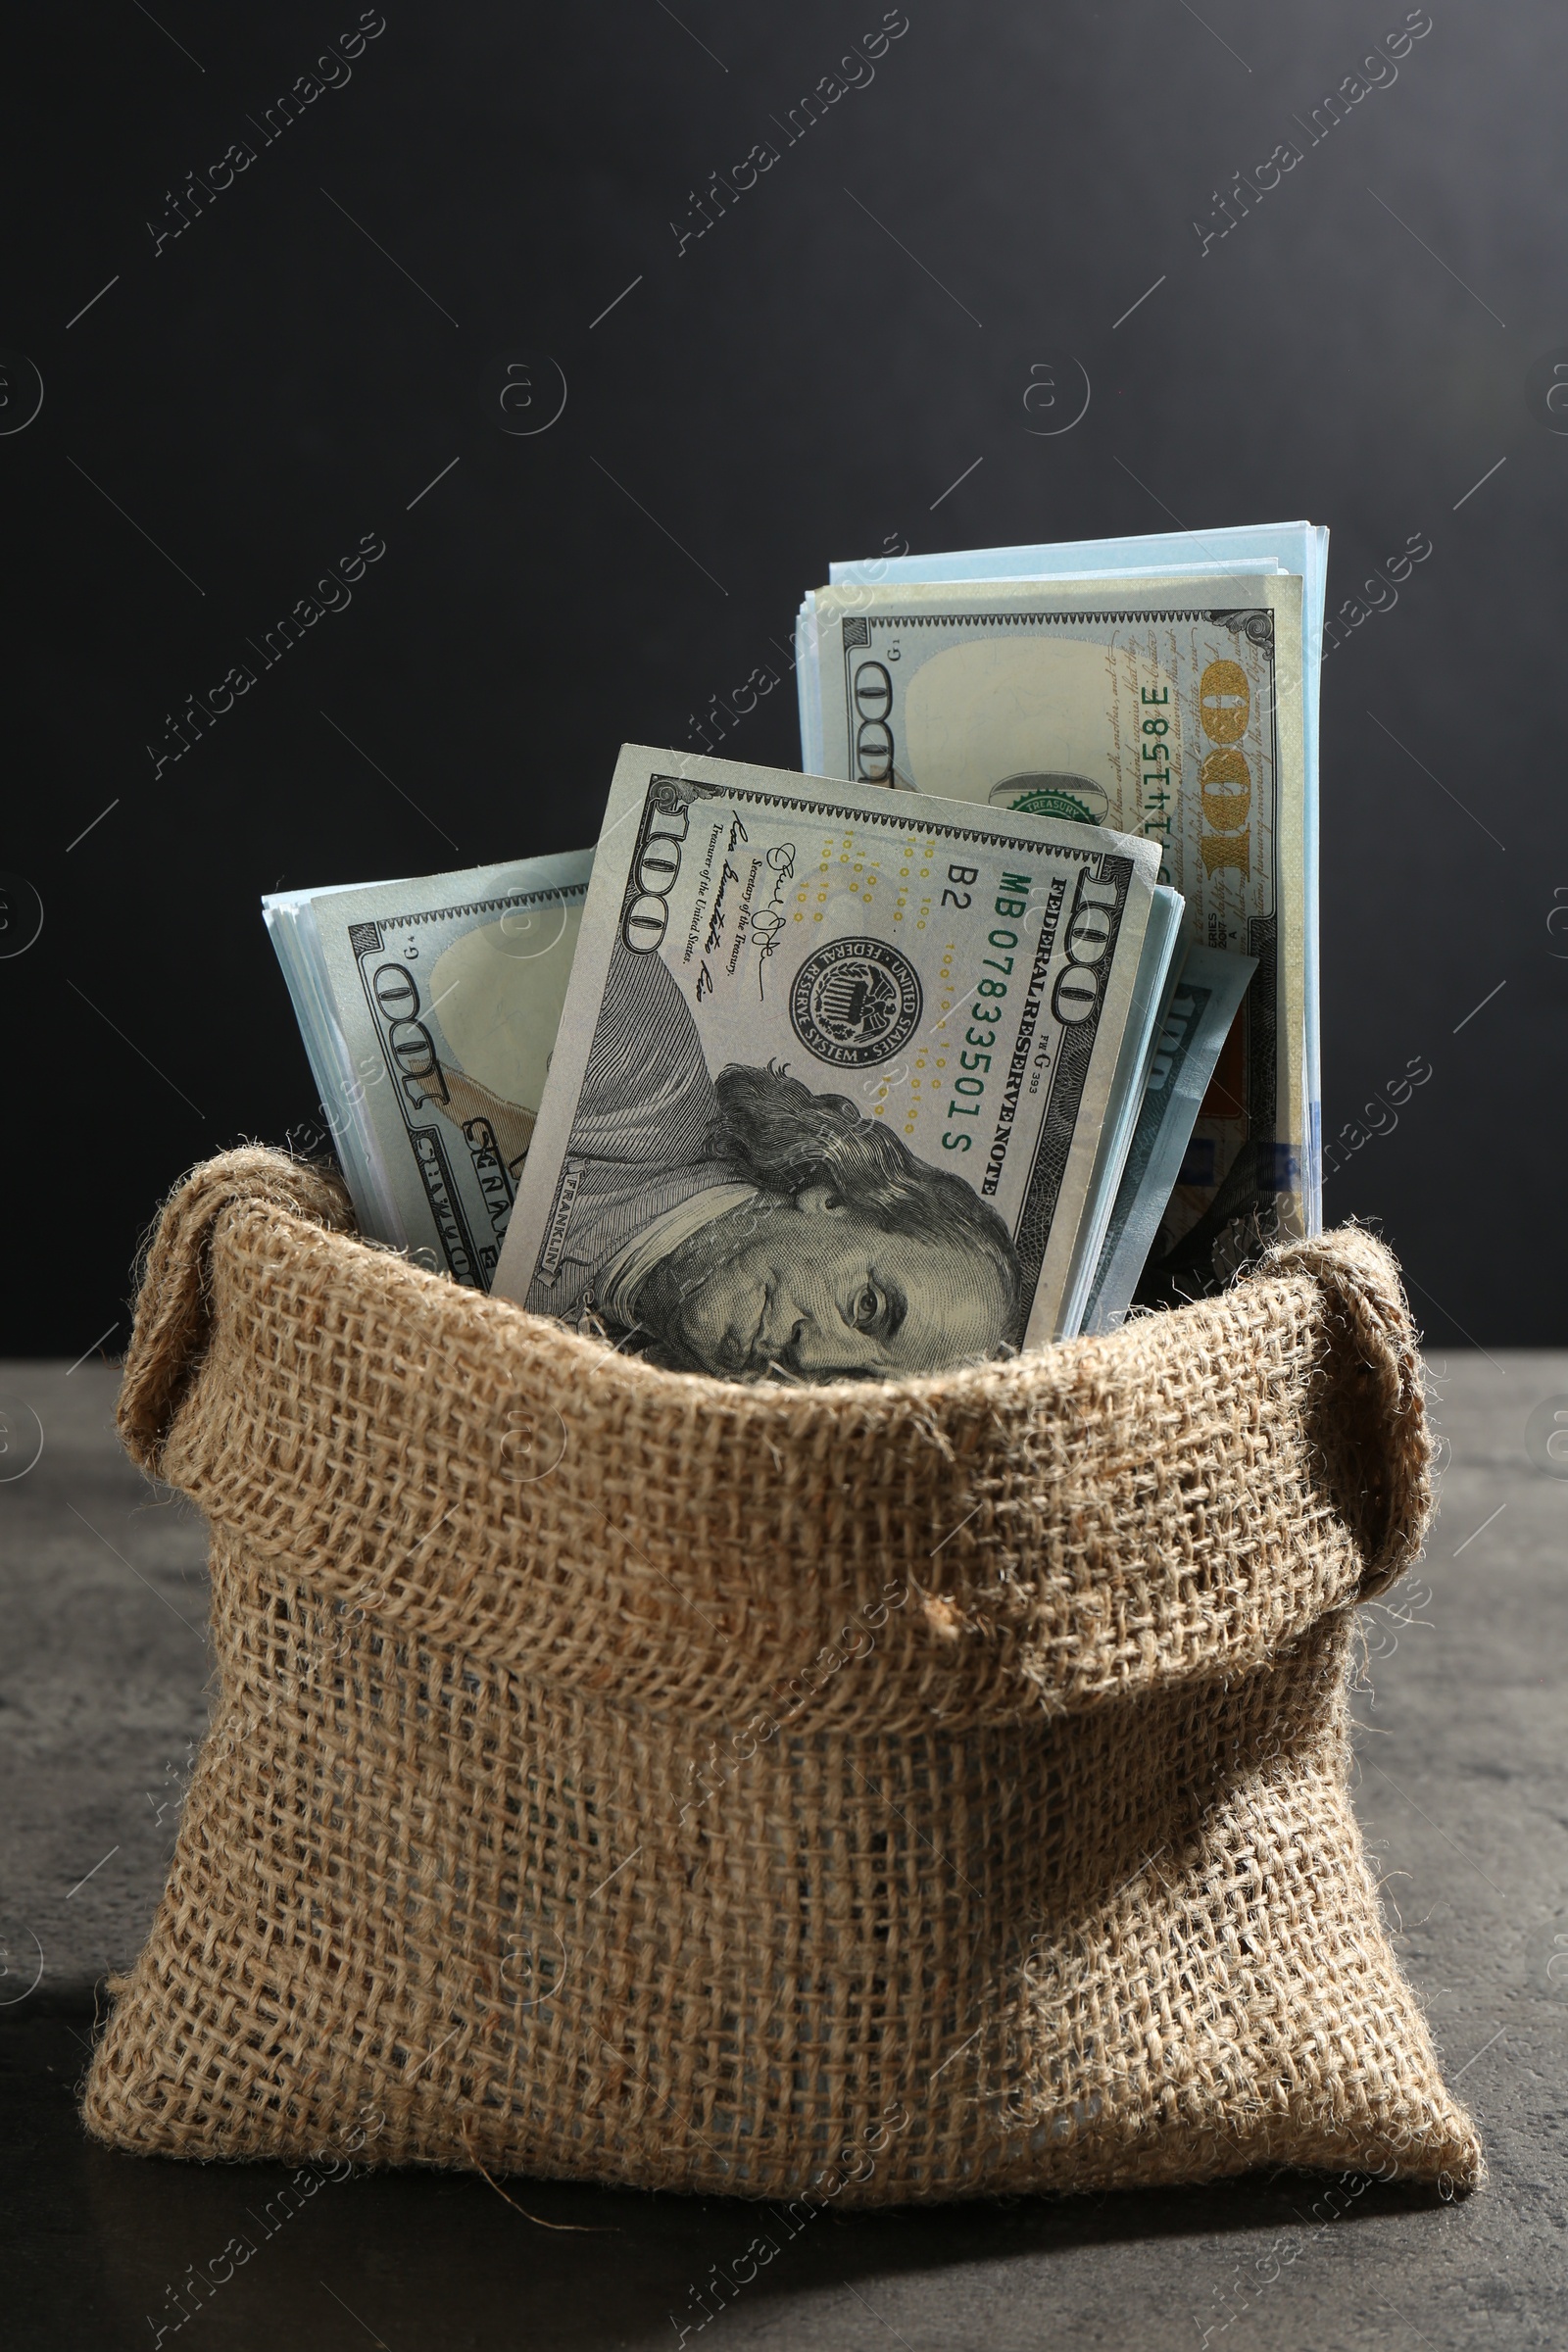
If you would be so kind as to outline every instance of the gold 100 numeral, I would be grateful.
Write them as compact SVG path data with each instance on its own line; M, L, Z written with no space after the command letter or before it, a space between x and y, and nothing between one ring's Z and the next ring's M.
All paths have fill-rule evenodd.
M1251 781L1246 759L1237 746L1245 733L1250 713L1250 684L1244 668L1232 660L1219 660L1206 664L1200 681L1199 717L1203 731L1215 748L1206 755L1198 770L1203 817L1212 830L1201 837L1200 848L1206 873L1210 876L1224 869L1234 869L1245 879L1250 878L1250 820Z

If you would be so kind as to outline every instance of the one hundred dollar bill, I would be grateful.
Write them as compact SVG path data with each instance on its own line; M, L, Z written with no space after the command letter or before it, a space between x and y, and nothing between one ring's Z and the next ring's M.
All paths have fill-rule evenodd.
M1100 1146L1126 1039L1159 859L1154 844L1033 814L991 810L635 746L623 749L607 808L553 1066L496 1280L497 1292L680 1368L744 1379L875 1377L929 1371L1053 1338L1077 1264Z
M1161 1230L1186 1158L1200 1109L1255 965L1255 958L1200 948L1189 949L1162 1006L1138 1116L1081 1326L1089 1334L1114 1329L1123 1321L1143 1278L1172 1291L1162 1303L1177 1303L1184 1293L1161 1262Z
M1278 523L1210 526L1122 538L1031 544L917 554L883 551L873 558L831 563L828 577L835 586L1105 577L1118 585L1137 578L1194 574L1289 573L1301 579L1299 646L1305 775L1305 924L1306 1077L1309 1116L1305 1209L1309 1232L1321 1230L1322 1167L1319 1004L1316 964L1318 926L1318 863L1319 673L1324 641L1329 531L1304 519ZM797 673L802 699L803 743L810 727L807 701L817 672L804 653ZM802 643L814 631L814 598L808 594L803 612ZM815 773L823 767L819 747L802 762Z
M409 1251L416 1262L482 1290L490 1287L531 1140L572 961L594 854L588 850L410 880L265 897L264 913L290 990L321 1103L365 1236Z
M1054 579L848 585L814 591L803 641L819 673L801 687L825 770L864 783L968 800L999 813L1029 810L1147 837L1160 848L1159 875L1186 899L1185 943L1256 957L1258 968L1240 1016L1233 1085L1223 1105L1212 1100L1197 1125L1208 1175L1184 1187L1172 1212L1184 1226L1192 1289L1213 1288L1262 1238L1307 1231L1316 1211L1307 1005L1315 994L1315 940L1308 887L1300 578L1275 571L1229 571L1128 581Z

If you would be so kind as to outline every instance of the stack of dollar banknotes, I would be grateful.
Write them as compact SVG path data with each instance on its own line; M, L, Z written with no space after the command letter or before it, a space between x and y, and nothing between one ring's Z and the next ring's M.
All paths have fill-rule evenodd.
M1326 532L1303 523L843 564L801 606L796 642L804 773L631 745L620 753L597 847L455 873L274 895L263 903L363 1236L669 1369L798 1382L926 1374L1120 1324L1134 1304L1169 1304L1220 1288L1275 1238L1319 1229L1316 738Z

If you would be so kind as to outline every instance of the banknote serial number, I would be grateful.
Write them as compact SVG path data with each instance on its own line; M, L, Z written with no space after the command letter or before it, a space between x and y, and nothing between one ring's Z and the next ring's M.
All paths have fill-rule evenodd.
M962 1074L955 1080L947 1117L979 1119L988 1075L992 1073L997 1032L1013 968L1018 936L1011 928L1000 927L989 931L987 945L997 952L982 958L983 976L977 984L959 1057ZM1004 873L994 906L997 915L1016 921L1025 915L1032 876ZM979 869L951 863L942 902L963 910L972 905L972 885L979 879ZM944 1129L942 1146L949 1151L967 1152L973 1147L972 1131Z
M996 952L981 958L983 975L976 984L959 1055L960 1068L946 1114L949 1119L980 1119L1019 940L1017 932L1006 925L1026 917L1032 876L1004 872L993 908L1005 922L988 933L987 945ZM1121 895L1115 883L1085 870L1079 877L1072 913L1063 942L1064 959L1051 995L1051 1009L1060 1029L1071 1030L1096 1013L1102 989L1104 959L1115 936ZM973 902L965 887L979 880L978 868L949 865L949 888L943 901L964 908ZM958 1153L972 1150L974 1131L951 1126L943 1131L943 1148ZM1044 976L1042 956L1028 993L1034 1003Z

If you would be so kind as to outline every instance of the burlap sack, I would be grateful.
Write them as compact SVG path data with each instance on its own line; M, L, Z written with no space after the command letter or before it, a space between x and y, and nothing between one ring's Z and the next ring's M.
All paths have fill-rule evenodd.
M255 1150L202 1167L170 1203L148 1260L120 1412L133 1456L198 1501L210 1521L218 1695L152 1939L118 1996L84 2094L91 2132L133 2151L300 2160L326 2150L685 2189L861 2202L1203 2179L1267 2162L1479 2181L1483 2157L1386 1940L1348 1792L1347 1680L1354 1602L1385 1588L1418 1547L1429 1506L1429 1448L1409 1322L1389 1253L1355 1230L1287 1250L1225 1297L1010 1363L906 1385L748 1389L653 1369L355 1242L335 1180Z

